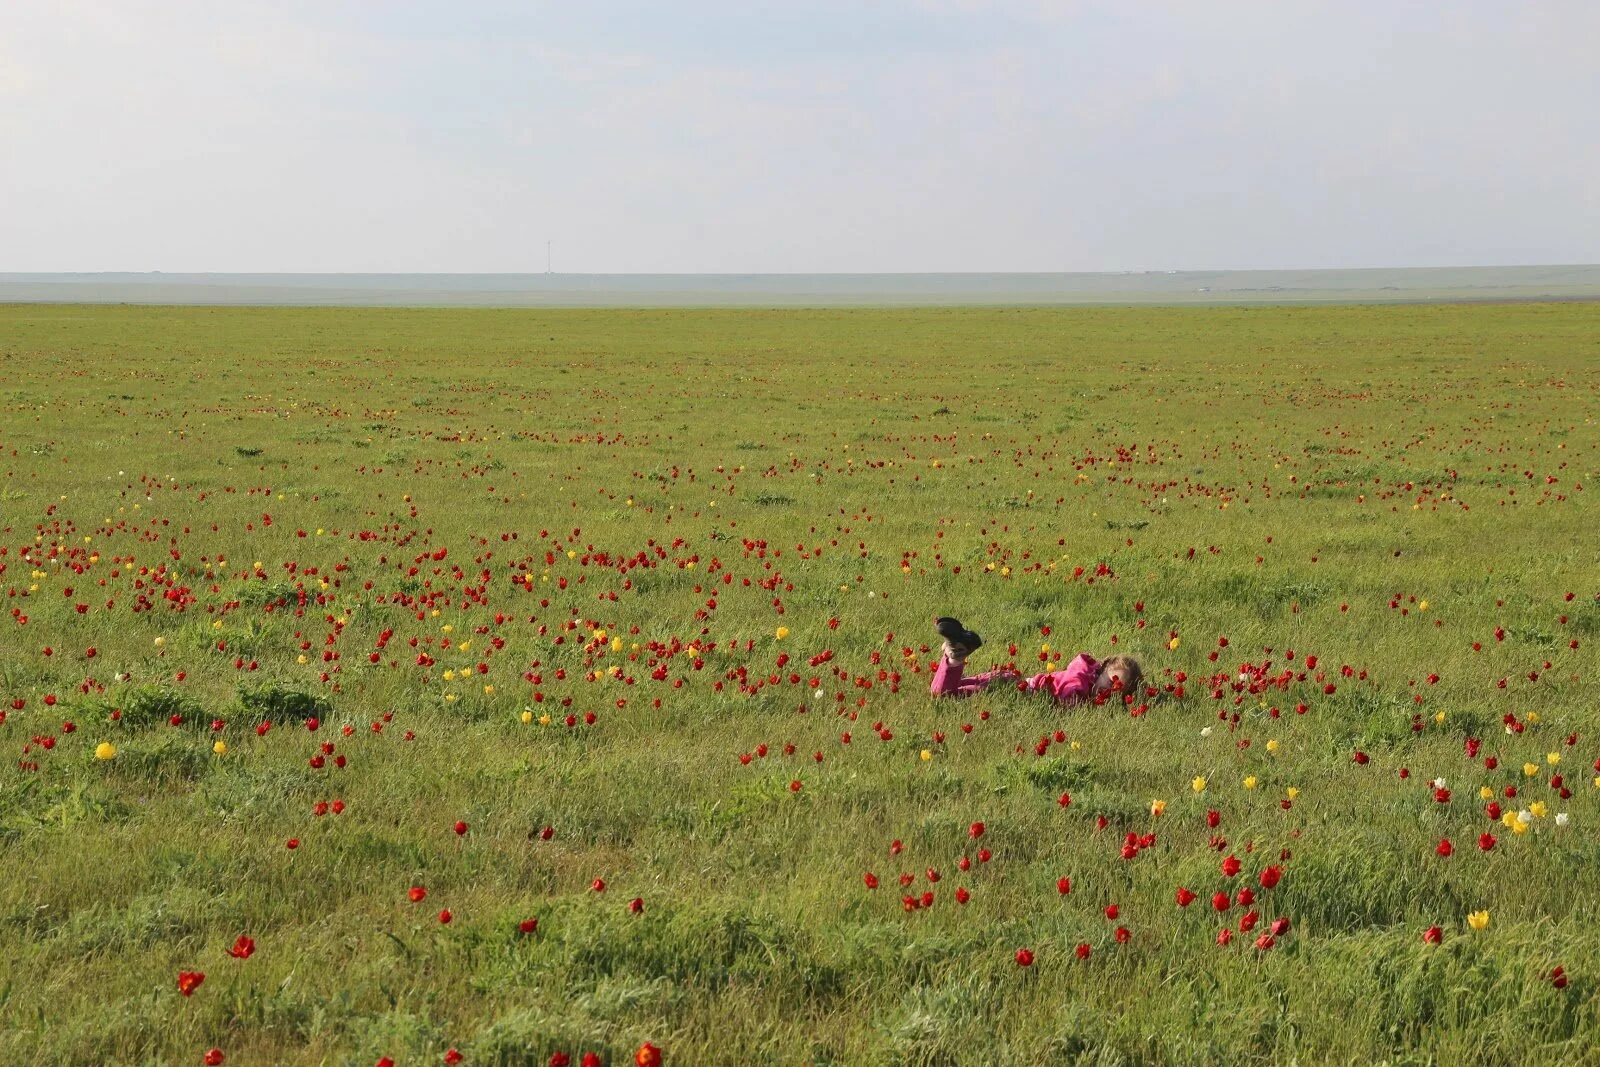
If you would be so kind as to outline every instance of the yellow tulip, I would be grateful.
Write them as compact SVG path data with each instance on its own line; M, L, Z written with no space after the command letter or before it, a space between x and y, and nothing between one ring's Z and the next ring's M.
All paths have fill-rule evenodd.
M781 640L787 638L790 632L789 628L785 626L780 626L776 628L775 635L777 639Z
M1198 776L1192 779L1191 786L1194 792L1199 793L1204 791L1208 781L1202 776Z
M1160 799L1156 799L1151 801L1151 814L1158 817L1164 813L1166 806L1166 801Z
M227 745L223 740L219 739L213 744L212 749L214 753L220 756L225 754L227 750Z
M1278 751L1280 746L1278 740L1275 739L1267 741L1266 748L1269 753L1275 753Z
M1258 779L1252 775L1246 777L1243 781L1244 788L1248 790L1252 790L1256 788Z
M932 754L930 750L926 749L922 749L920 752L920 758L924 761L931 760Z
M528 724L532 722L534 717L531 710L524 710L521 714L521 723Z
M1180 641L1178 637L1172 637L1168 643L1169 650L1177 650L1180 644Z
M1560 753L1554 751L1547 754L1546 759L1548 765L1556 765L1560 763L1561 759Z
M1480 931L1486 929L1489 923L1489 913L1486 909L1474 912L1468 914L1467 918L1467 922L1472 929Z
M1539 772L1539 767L1535 764L1530 762L1524 764L1523 769L1525 776L1530 777L1537 775Z
M97 760L109 760L115 757L117 753L115 746L108 742L100 742L93 752Z

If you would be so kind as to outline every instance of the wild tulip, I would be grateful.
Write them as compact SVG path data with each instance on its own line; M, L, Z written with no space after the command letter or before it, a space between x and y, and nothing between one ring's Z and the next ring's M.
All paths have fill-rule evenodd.
M1175 897L1177 905L1182 908L1186 908L1196 899L1196 895L1186 887L1179 887L1176 892Z
M1432 925L1423 934L1423 939L1426 944L1438 944L1442 942L1442 931L1441 927L1437 925Z
M206 1051L203 1057L203 1063L208 1067L219 1067L225 1062L225 1055L220 1048L214 1047Z
M1213 895L1212 904L1215 911L1222 912L1227 911L1231 905L1231 900L1228 894L1222 892L1218 892Z
M255 943L252 938L241 934L231 948L227 949L230 955L239 959L247 959L255 952Z
M1072 886L1071 879L1067 877L1062 877L1057 880L1056 887L1059 895L1066 895L1070 893Z
M1018 965L1024 967L1028 967L1032 965L1034 961L1034 953L1029 948L1019 948L1015 953L1015 960Z
M180 994L189 998L205 980L204 972L190 971L180 971L177 980L177 986Z
M1086 943L1079 943L1075 948L1075 954L1078 959L1082 960L1086 960L1090 957L1091 951L1091 946Z

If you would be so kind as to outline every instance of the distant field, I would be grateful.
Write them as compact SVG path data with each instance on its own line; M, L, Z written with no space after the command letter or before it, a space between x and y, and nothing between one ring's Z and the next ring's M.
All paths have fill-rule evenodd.
M69 302L199 305L582 307L779 307L1019 305L1234 305L1544 300L1600 300L1600 265L1517 266L1283 270L1176 270L1105 272L845 274L258 274L133 272L0 274L0 302Z
M1589 1063L1600 1013L1600 536L1600 305L1571 303L1338 307L820 310L389 310L0 306L0 742L0 1063L116 1064L334 1064L549 1064L554 1052L625 1065L650 1041L670 1064ZM1060 708L1016 693L938 704L927 695L938 614L957 613L989 642L977 658L1033 671L1083 650L1139 656L1149 685L1130 706Z

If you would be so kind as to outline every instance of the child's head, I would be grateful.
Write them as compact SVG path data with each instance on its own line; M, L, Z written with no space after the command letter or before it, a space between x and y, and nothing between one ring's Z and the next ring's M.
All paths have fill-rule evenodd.
M1094 688L1095 695L1114 692L1126 696L1137 696L1142 680L1142 671L1136 660L1127 655L1115 655L1102 662Z

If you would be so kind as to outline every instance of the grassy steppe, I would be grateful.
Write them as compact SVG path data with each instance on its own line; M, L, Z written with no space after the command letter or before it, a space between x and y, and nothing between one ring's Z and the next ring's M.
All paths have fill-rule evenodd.
M0 778L0 1063L197 1064L214 1045L234 1064L435 1064L453 1046L472 1064L545 1064L556 1050L622 1064L648 1039L674 1064L1592 1062L1600 992L1600 683L1600 543L1593 504L1600 458L1600 305L1300 308L566 311L0 307L0 735L12 756ZM956 613L987 637L980 659L1034 669L1084 650L1138 655L1150 686L1133 707L1056 707L1014 693L936 704L927 694L935 613ZM179 971L207 977L185 998Z

